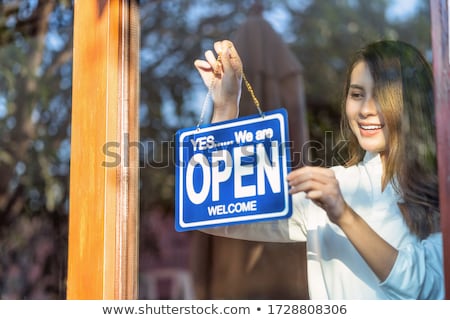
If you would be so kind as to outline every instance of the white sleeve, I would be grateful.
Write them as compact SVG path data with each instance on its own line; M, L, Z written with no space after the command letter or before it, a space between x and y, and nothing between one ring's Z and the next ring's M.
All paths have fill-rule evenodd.
M442 233L434 233L422 241L415 243L411 243L400 249L395 263L387 279L379 285L385 291L388 296L393 299L444 299L444 291L443 250Z
M254 241L267 242L293 242L306 241L306 229L303 218L305 207L305 200L304 195L297 194L293 196L293 215L288 219L283 219L270 221L251 223L246 223L214 228L201 229L200 231L213 235L231 238Z

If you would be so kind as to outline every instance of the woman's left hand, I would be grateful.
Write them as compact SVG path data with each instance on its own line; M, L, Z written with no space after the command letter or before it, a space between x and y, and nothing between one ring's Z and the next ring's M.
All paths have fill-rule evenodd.
M295 170L288 174L287 179L290 189L291 194L302 192L306 192L306 198L311 199L316 204L326 211L331 222L338 224L343 217L344 213L349 211L347 209L347 204L343 198L338 181L335 176L334 171L327 168L306 166Z

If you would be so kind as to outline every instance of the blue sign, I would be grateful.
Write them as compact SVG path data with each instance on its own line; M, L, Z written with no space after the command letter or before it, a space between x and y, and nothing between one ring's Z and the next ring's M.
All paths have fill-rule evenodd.
M285 109L278 109L260 114L193 128L179 130L176 134L176 231L182 231L234 224L286 218L292 215L292 204L286 181L290 160L287 113Z

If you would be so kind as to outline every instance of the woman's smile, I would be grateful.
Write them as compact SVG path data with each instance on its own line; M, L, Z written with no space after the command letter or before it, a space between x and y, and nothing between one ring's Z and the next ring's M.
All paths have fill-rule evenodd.
M367 64L363 61L356 64L351 74L350 84L346 102L346 115L351 129L358 141L362 149L371 152L383 152L386 148L388 133L387 127L384 122L384 118L381 112L381 108L374 96L374 81Z
M361 136L369 137L377 134L382 133L382 128L383 130L384 125L380 124L372 124L362 123L358 123L358 124L360 131Z

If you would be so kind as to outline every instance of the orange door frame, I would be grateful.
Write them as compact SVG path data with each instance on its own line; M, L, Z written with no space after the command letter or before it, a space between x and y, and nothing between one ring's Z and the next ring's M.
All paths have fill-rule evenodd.
M450 120L450 89L449 85L450 73L449 38L449 12L447 0L430 0L432 29L431 27L432 37L433 68L435 84L436 122L438 163L439 177L441 220L441 227L443 235L444 248L444 262L446 295L446 299L450 299L450 160L450 127L447 125Z
M74 2L74 30L72 118L70 184L69 229L67 295L67 299L136 299L138 292L138 148L128 148L139 141L138 119L139 57L139 20L137 0L86 0Z

